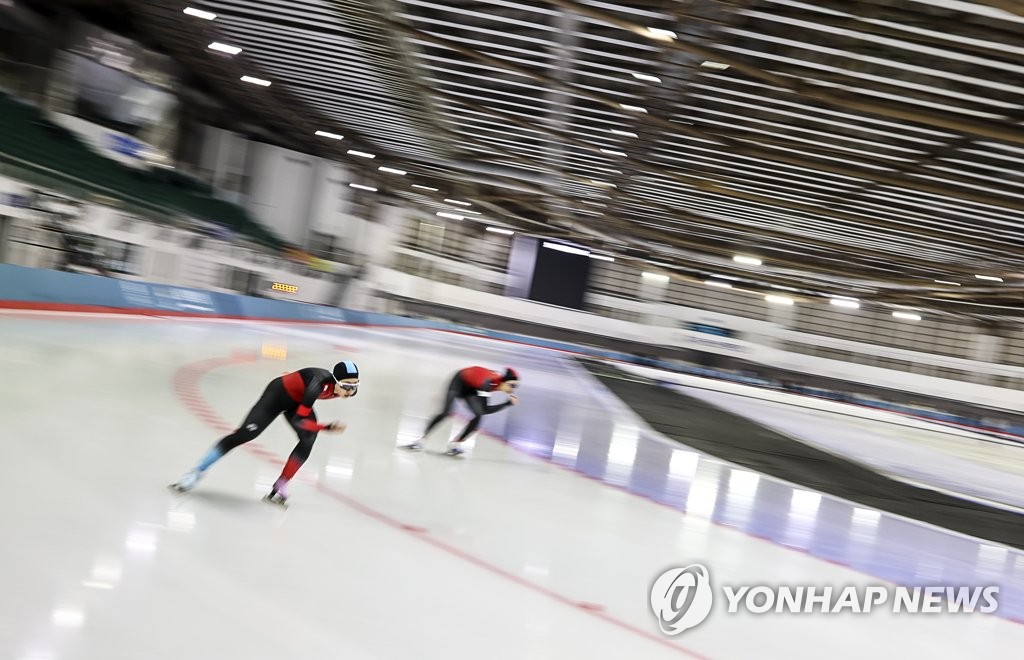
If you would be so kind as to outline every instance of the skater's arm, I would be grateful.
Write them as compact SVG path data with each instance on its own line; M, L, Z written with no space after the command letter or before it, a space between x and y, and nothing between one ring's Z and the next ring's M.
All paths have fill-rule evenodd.
M304 430L318 432L330 428L330 425L321 424L307 417L308 418L300 419L297 423L298 427Z
M484 407L484 414L491 414L499 411L516 404L518 399L514 396L510 396L509 400L505 402L500 404L488 405Z
M330 382L333 383L333 378L329 375L318 375L312 378L305 389L302 400L299 405L296 411L296 415L298 419L297 424L300 428L310 431L320 431L328 428L330 425L319 424L315 419L311 418L313 405L320 397L324 389L325 384L328 384L328 378L331 378Z

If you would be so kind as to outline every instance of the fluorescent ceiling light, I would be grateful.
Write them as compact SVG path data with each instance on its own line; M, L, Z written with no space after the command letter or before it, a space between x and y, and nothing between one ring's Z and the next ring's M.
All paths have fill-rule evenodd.
M666 41L666 42L675 40L677 37L676 33L672 31L664 29L647 27L646 30L646 35L651 38L661 41Z
M441 217L456 220L463 220L464 216L448 212L441 211L436 213L437 217Z
M730 65L712 61L705 61L701 63L701 67L717 70L725 70L731 67Z
M603 261L613 262L615 261L614 257L598 254L592 253L588 256L592 259Z
M648 280L655 282L665 283L669 282L670 279L668 275L661 274L648 272L645 271L641 273L643 279Z
M242 48L225 44L218 42L209 43L208 49L223 52L232 55L236 55L242 52Z
M705 284L712 286L723 288L727 288L731 289L733 284L719 280L714 280L710 279L705 281Z
M993 276L979 275L976 274L975 276L977 279L989 281L1003 282L1003 278Z
M471 203L468 202L451 199L445 199L444 201L448 203L454 204L462 206L471 206Z
M355 188L374 192L377 191L377 188L370 186L354 183L350 183L349 186Z
M436 188L426 186L418 184L413 184L412 187L415 188L435 192L439 190Z
M388 167L384 166L379 166L378 170L383 172L395 174L400 175L405 175L407 172L403 170Z
M855 309L859 309L860 303L856 299L848 298L833 298L829 301L831 305L844 308Z
M515 232L511 230L502 228L494 227L487 227L486 231L504 235L513 235Z
M376 158L374 154L369 153L351 149L346 152L350 155L352 155L366 158L371 159Z
M606 154L624 157L629 156L624 152L603 148L600 148L601 152Z
M770 294L765 296L765 299L768 303L789 306L791 306L794 304L794 299L784 296Z
M324 137L339 140L343 139L342 135L320 130L315 132L316 136Z
M762 260L758 258L740 255L733 256L733 261L738 263L755 266L759 266L762 265Z
M623 130L615 129L609 129L609 132L616 135L627 137L637 138L639 137L637 133Z
M261 79L250 76L242 76L240 79L241 81L261 86L270 86L272 82L265 80Z
M658 83L662 82L661 79L655 76L647 74L633 72L632 75L637 79L650 82Z
M572 254L584 256L588 256L590 255L589 251L574 247L555 243L544 242L543 247Z
M188 7L183 10L185 14L199 18L207 20L213 20L216 18L216 14L191 7Z
M949 285L954 286L963 286L959 283L950 281L938 280L934 280L934 282L941 284Z
M901 312L897 311L892 313L893 317L900 319L916 321L920 321L922 317L918 314L909 312Z
M622 109L636 112L641 113L647 113L647 110L642 107L621 103L619 104Z
M593 179L589 181L594 185L603 187L618 188L615 184L608 182Z

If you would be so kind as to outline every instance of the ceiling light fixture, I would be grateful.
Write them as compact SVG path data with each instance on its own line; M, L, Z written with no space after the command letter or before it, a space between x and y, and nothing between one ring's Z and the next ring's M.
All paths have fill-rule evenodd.
M949 285L954 286L963 286L959 283L950 281L938 280L934 280L934 282L941 284Z
M648 272L645 271L641 273L643 279L648 280L654 282L663 283L667 283L670 279L668 275L661 274Z
M250 76L242 76L240 79L241 81L261 86L270 86L272 82L265 80L261 79Z
M648 27L645 32L646 36L656 40L668 42L675 40L678 36L675 32L665 29Z
M503 228L495 227L487 227L486 231L499 234L506 235L513 235L515 232L511 230Z
M455 220L463 220L464 216L453 213L441 211L435 214L439 217Z
M726 288L731 289L733 284L719 280L715 280L709 279L710 280L705 280L705 284L711 286L722 288Z
M639 137L637 133L623 130L615 129L608 129L613 134L626 137L637 138Z
M211 50L222 52L232 55L236 55L242 52L242 48L218 42L214 42L209 44L208 48Z
M349 186L355 188L368 191L375 192L377 191L377 188L361 184L354 183L350 183Z
M603 148L600 148L601 152L606 154L624 157L628 157L628 155L624 152Z
M347 154L370 159L376 158L374 154L369 153L351 149L347 151Z
M571 254L583 256L590 256L590 251L556 243L544 242L542 247Z
M648 112L645 108L628 104L621 103L619 104L622 109L645 114Z
M716 70L727 70L731 65L712 61L705 61L699 66L706 68Z
M378 170L383 172L395 174L400 175L404 175L408 173L403 170L398 169L384 166L379 166Z
M661 79L655 76L647 74L632 72L633 77L639 80L650 82L658 83L662 82Z
M601 261L613 262L615 261L614 257L599 254L591 253L589 258Z
M190 7L186 7L183 11L185 14L206 20L213 20L216 18L216 14L206 11Z
M901 312L897 311L892 313L892 316L899 319L916 321L920 321L922 317L918 314L909 312Z
M748 265L757 266L761 266L763 262L761 259L754 257L739 255L733 256L733 261L737 263Z
M324 137L332 139L339 140L343 139L343 135L333 133L326 131L319 130L315 132L316 136Z
M860 309L860 304L858 300L853 298L839 297L835 297L830 300L830 305L843 308L856 309Z
M976 274L975 277L980 280L990 281L1003 282L1002 278L994 276L980 275Z
M471 206L471 203L468 202L451 199L445 199L444 201L448 203L454 204L462 206Z
M413 183L412 188L414 188L435 192L439 191L438 190L437 188L430 187L423 185L418 184L414 184Z
M794 303L794 299L784 296L770 294L765 296L765 299L768 303L786 306L792 306Z

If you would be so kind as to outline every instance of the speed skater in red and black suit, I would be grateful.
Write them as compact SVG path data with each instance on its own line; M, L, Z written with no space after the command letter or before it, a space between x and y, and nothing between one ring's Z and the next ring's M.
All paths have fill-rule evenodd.
M422 449L426 436L453 411L454 402L460 398L471 410L473 417L458 437L449 444L446 453L450 455L458 455L464 453L460 445L479 427L482 416L494 413L516 404L519 400L513 393L519 383L519 374L510 367L503 374L478 366L472 366L460 370L452 378L446 393L443 408L431 421L420 439L402 448L412 450ZM488 405L487 400L491 393L499 391L509 395L508 401L499 404Z
M219 440L207 453L196 466L169 488L182 494L193 489L209 467L231 450L258 437L278 415L283 415L295 431L299 440L288 459L280 476L274 484L270 493L264 499L269 502L284 505L287 499L286 486L310 455L318 433L322 431L343 433L347 426L342 422L319 423L312 406L319 399L350 398L358 393L359 373L357 366L352 361L343 361L334 366L333 371L312 367L288 373L272 380L240 426L235 431Z

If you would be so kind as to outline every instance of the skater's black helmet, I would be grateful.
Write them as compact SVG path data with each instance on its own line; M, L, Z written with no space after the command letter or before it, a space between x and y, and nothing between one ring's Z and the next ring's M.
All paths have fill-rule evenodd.
M503 382L515 381L519 381L519 376L518 372L511 368L507 368L502 378Z
M359 378L359 370L355 363L350 361L343 361L336 364L333 369L333 375L336 381L340 381L346 379Z

